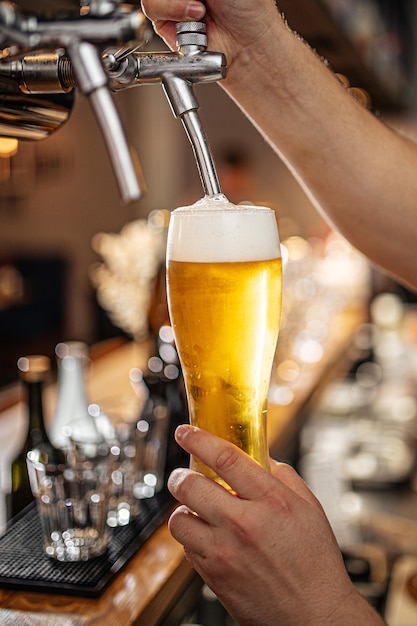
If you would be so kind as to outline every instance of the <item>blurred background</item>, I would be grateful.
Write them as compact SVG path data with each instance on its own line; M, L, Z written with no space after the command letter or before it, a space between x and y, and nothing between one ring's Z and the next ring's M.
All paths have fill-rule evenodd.
M273 455L294 464L320 498L333 525L351 577L371 603L386 614L390 626L415 626L417 587L417 337L416 296L370 267L364 258L325 224L288 170L218 84L196 85L203 126L210 142L223 191L233 203L248 200L273 207L277 215L285 260L282 325L270 388L270 424ZM110 338L145 340L167 322L163 270L165 236L170 210L198 200L203 194L192 150L180 122L174 118L161 87L145 85L115 94L114 99L143 168L148 191L140 201L123 206L101 134L87 100L78 93L69 121L46 141L20 142L11 148L0 141L0 391L16 385L16 359L23 354L45 353L55 362L54 348L58 342L75 339L92 346ZM417 140L417 9L415 0L278 0L291 28L299 32L367 107L388 124ZM232 624L232 620L205 587L191 618L206 626ZM164 44L155 36L147 49L164 50Z

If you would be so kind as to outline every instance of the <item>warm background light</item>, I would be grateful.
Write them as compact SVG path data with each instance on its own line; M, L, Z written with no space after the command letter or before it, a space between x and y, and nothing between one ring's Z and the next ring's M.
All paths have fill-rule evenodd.
M17 153L18 147L18 139L12 138L0 137L0 157L9 158L13 156Z

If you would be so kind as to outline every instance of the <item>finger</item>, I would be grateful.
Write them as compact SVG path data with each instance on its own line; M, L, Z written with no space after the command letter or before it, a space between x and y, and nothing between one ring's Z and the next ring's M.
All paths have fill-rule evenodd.
M180 502L212 526L221 526L228 512L235 506L237 499L233 494L218 483L210 479L195 471L184 468L178 468L172 472L168 480L168 487L172 495Z
M203 19L206 13L206 9L203 3L196 0L142 0L142 9L144 13L153 23L154 30L167 44L172 50L176 50L176 27L175 22L181 21L198 20Z
M270 491L272 478L270 473L235 445L208 432L189 425L183 425L177 428L175 435L177 441L186 451L195 456L206 465L211 468L243 499L256 499L264 497Z
M146 16L153 21L169 21L200 20L205 16L206 10L204 4L196 0L151 0L142 0L142 9Z
M288 487L300 497L321 511L323 511L322 506L303 480L295 470L290 465L273 460L271 460L270 466L272 475L274 476Z
M185 505L181 505L174 510L168 521L168 527L173 537L185 547L188 555L197 554L202 558L206 558L204 546L210 545L210 536L211 531L207 523L195 514Z

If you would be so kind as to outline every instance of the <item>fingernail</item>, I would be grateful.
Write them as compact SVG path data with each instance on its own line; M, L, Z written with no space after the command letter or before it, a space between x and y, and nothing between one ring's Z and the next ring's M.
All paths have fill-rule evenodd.
M178 481L181 477L183 472L182 468L175 468L171 473L168 479L168 485L170 488L174 488Z
M175 432L175 439L179 442L184 441L184 440L190 433L191 432L195 432L199 429L198 428L189 424L183 424L179 426L178 426Z
M187 16L194 19L200 19L204 17L205 13L205 9L204 5L199 2L191 2L187 5L186 12Z
M188 426L186 425L182 425L178 426L175 432L175 439L179 442L183 441L187 435L188 433Z

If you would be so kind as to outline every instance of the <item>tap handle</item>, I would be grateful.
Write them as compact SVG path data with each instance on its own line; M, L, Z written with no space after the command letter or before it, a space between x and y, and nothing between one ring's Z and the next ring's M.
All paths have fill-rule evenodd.
M188 22L178 22L176 25L177 40L176 40L178 52L186 56L200 52L207 49L207 43L206 24L202 21L192 21Z
M127 142L120 118L107 85L107 76L103 66L98 49L95 45L86 41L71 43L67 49L79 87L84 94L88 97L103 135L118 183L123 202L129 202L140 198L141 192L145 187L138 159Z

